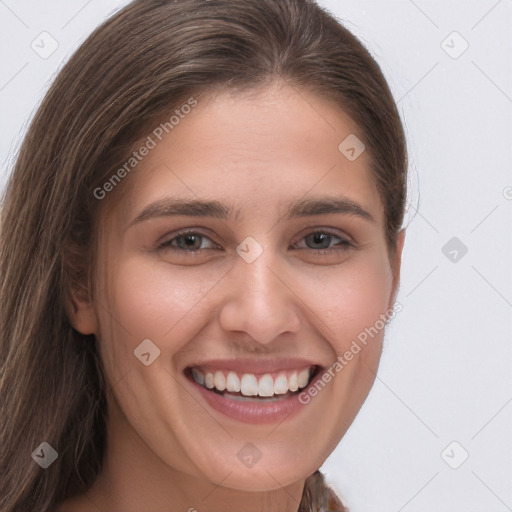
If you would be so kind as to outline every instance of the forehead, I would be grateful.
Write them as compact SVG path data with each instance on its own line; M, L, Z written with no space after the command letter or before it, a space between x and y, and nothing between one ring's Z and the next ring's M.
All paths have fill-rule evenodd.
M339 149L344 140L363 140L363 135L348 115L335 103L306 90L284 84L274 84L262 89L241 92L225 91L207 99L198 99L195 108L182 112L178 122L175 115L172 129L155 131L148 134L155 146L142 160L130 179L133 185L125 200L124 217L132 216L145 205L171 195L190 199L207 198L226 199L239 220L259 212L282 214L286 205L309 195L338 195L366 206L377 220L382 216L382 207L370 167L370 158L365 150L355 160L351 160ZM154 134L163 132L161 140ZM155 122L155 129L162 126Z

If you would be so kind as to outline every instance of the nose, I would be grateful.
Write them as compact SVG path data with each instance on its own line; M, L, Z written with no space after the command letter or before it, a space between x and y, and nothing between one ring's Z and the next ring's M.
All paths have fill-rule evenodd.
M297 333L300 325L300 302L298 292L279 266L274 258L266 256L269 252L265 251L254 262L248 263L241 258L236 261L235 266L226 278L225 286L227 290L223 297L223 303L219 313L219 321L222 329L228 332L243 332L250 336L253 340L261 344L268 344L284 333Z

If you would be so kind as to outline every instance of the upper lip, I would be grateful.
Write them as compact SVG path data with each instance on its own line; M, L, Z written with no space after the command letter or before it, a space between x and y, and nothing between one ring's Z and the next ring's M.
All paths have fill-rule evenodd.
M252 373L254 374L269 373L288 370L299 369L315 366L322 366L319 364L309 360L298 358L283 358L261 359L238 358L234 359L213 359L195 363L187 366L187 368L192 368L197 367L206 370L223 370L241 373Z

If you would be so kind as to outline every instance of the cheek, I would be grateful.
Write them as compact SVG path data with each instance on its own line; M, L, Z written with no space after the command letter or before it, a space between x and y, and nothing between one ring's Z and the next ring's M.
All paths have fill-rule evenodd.
M208 321L212 308L205 299L222 277L222 272L205 272L204 268L198 267L176 268L161 262L150 262L141 258L125 258L121 265L116 265L115 273L108 277L109 287L100 298L101 303L106 306L98 309L100 320L102 339L101 348L107 371L114 380L134 369L141 370L139 361L134 357L134 351L144 340L149 339L159 348L161 357L156 361L168 365L173 359L173 355L189 342Z
M165 337L180 323L192 315L215 282L211 275L205 275L205 271L197 270L171 268L163 263L154 264L142 263L134 259L125 263L116 276L114 299L115 309L120 321L133 336L161 339Z
M379 364L386 322L391 313L388 308L389 300L392 289L392 275L388 260L377 254L370 253L340 266L312 279L303 280L303 294L309 297L309 303L327 328L323 331L331 344L333 365L327 371L325 376L333 398L333 407L328 410L330 422L328 428L332 428L337 434L331 437L338 442L364 402L375 379Z
M133 363L133 350L145 339L151 339L169 359L197 334L218 312L219 305L212 301L222 290L222 280L227 268L214 268L206 266L178 267L134 257L123 260L110 280L110 296L101 298L105 308L100 308L99 313L102 318L102 332L108 354L119 367L121 351ZM313 329L320 332L328 341L335 354L340 355L348 349L352 341L377 322L380 315L386 313L391 286L390 266L381 255L369 253L352 258L338 267L294 267L289 269L285 278L298 296L296 307L302 311L303 324L301 328L304 332ZM373 345L377 348L379 336L375 336Z
M203 301L212 289L222 286L222 280L225 270L202 266L179 267L132 258L125 261L110 279L112 295L103 302L109 305L109 311L116 319L120 327L136 336L162 338L180 322L200 311L205 314ZM338 332L344 332L349 327L366 326L368 322L373 323L387 308L391 287L391 277L389 263L379 254L369 254L353 259L342 265L319 271L294 268L289 274L290 284L300 295L299 302L303 302Z
M304 295L309 297L310 304L316 311L318 316L328 327L329 338L336 353L340 354L347 350L353 340L364 338L364 333L373 327L377 328L379 335L374 335L376 342L382 337L383 325L381 315L385 315L388 309L388 303L392 288L392 278L389 263L381 257L369 255L362 258L356 259L335 269L331 269L315 279L303 279Z

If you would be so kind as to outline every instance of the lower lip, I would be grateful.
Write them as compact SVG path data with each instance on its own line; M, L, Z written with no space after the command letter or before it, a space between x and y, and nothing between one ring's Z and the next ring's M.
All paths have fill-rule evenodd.
M199 392L210 407L223 414L231 418L244 422L254 424L265 424L281 422L296 415L306 405L299 401L299 394L307 391L321 375L319 371L306 388L295 394L277 401L240 401L224 397L223 395L208 390L191 379L186 378Z

